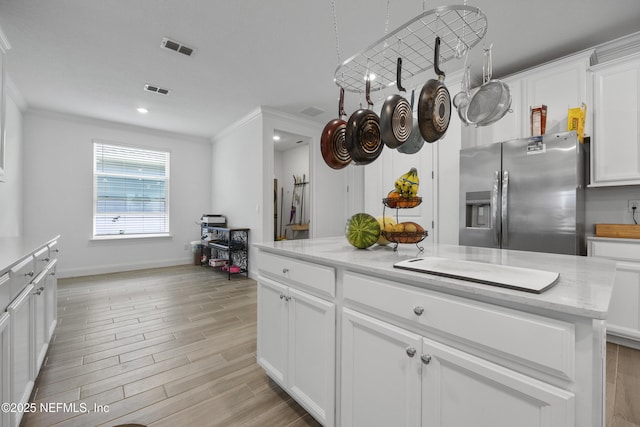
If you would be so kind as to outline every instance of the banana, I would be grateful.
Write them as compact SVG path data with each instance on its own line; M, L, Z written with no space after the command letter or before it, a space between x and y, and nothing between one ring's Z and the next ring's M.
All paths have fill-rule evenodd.
M403 197L416 197L418 192L419 184L419 179L418 174L416 168L412 168L395 181L395 189L402 194Z

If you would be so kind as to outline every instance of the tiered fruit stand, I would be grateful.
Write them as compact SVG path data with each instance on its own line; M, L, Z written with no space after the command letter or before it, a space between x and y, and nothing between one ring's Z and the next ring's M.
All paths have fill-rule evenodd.
M383 198L383 226L381 232L382 236L390 242L394 244L393 250L396 251L399 244L416 244L416 247L422 252L425 248L419 244L429 235L427 230L420 232L394 231L387 231L385 222L386 218L386 208L395 209L396 222L399 223L398 213L400 209L409 209L419 206L422 202L422 197L397 197L395 198Z

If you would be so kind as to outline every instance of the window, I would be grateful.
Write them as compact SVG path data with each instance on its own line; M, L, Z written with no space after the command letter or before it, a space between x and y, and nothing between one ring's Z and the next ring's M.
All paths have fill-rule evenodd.
M94 142L94 237L100 236L163 235L169 234L169 153L165 152Z

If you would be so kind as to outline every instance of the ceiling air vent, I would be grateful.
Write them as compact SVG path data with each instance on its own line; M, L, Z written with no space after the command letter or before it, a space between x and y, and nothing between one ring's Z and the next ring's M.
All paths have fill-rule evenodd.
M144 85L144 90L147 91L156 93L164 95L168 95L169 91L168 89L158 87L153 85L147 84Z
M181 53L187 56L191 56L194 51L194 49L186 46L181 43L174 40L171 40L166 37L162 39L161 47L167 49L177 52Z
M313 117L318 116L318 115L323 113L325 111L322 109L317 107L311 106L301 111L300 113Z

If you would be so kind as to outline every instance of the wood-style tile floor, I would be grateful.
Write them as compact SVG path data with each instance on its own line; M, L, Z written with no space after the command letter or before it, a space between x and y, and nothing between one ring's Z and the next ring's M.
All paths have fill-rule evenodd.
M35 384L31 401L52 403L53 412L26 413L20 426L111 426L128 423L137 423L152 426L315 426L320 425L265 375L256 362L256 282L239 275L227 280L227 275L197 266L176 267L58 280L58 324L43 367Z
M606 427L640 427L640 351L624 346L607 343L607 362L606 412Z
M266 427L297 426L318 426L317 422L266 376L255 361L256 341L256 282L236 275L229 282L226 275L196 266L176 267L58 280L58 324L43 367L34 387L31 401L51 403L53 412L26 413L20 426L111 426L128 423L138 423L151 426L257 426ZM640 351L609 343L607 347L607 427L640 427Z

